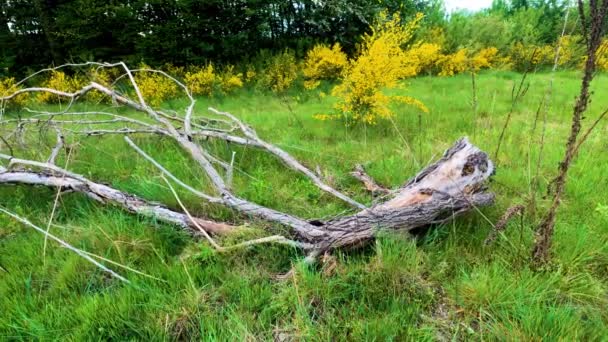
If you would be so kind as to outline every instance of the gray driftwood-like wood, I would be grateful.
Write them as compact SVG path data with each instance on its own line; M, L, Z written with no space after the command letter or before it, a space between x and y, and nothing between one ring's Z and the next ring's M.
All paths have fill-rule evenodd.
M230 232L234 227L230 225L194 217L196 224L184 213L172 210L161 204L148 201L134 195L128 194L104 184L97 183L68 173L62 174L46 171L9 171L0 167L0 185L19 185L42 186L52 188L57 188L64 192L76 192L81 193L103 204L117 206L131 213L153 218L161 222L178 226L195 235L199 234L196 223L210 233L221 234Z
M416 228L453 219L457 215L478 207L485 206L493 203L494 195L486 191L485 182L494 173L494 167L487 155L469 142L466 138L462 138L446 151L442 159L424 169L399 189L394 190L387 200L350 216L340 217L324 222L315 222L316 228L323 233L312 241L320 250L324 250L362 244L372 239L380 232L406 232Z
M206 230L219 232L230 228L213 222L203 221L193 224L188 216L168 209L160 204L152 203L61 169L52 164L63 144L63 131L87 135L121 134L129 146L168 178L202 200L231 208L243 217L254 217L292 228L298 246L312 251L311 255L337 248L359 245L370 241L383 232L407 232L415 228L448 221L460 214L493 203L494 195L486 191L485 183L494 171L494 166L485 153L462 137L446 151L442 158L424 169L400 188L393 190L383 189L384 199L369 208L326 184L311 170L280 148L261 139L254 130L232 114L209 108L210 112L224 119L194 115L195 100L185 85L162 72L151 70L129 70L124 63L110 64L86 63L100 67L122 67L136 95L131 97L93 81L79 90L71 93L45 88L25 88L0 99L0 103L23 93L47 92L70 100L68 108L60 112L34 112L28 119L3 120L0 110L0 125L8 126L16 124L17 128L11 135L23 134L25 126L43 123L57 128L58 136L57 145L47 163L32 161L17 161L10 155L8 168L0 165L0 184L19 184L42 185L81 192L101 202L116 204L131 212L156 218L188 228L200 225ZM354 207L358 212L324 221L305 219L254 203L238 196L231 190L232 165L215 156L197 139L201 137L217 139L262 149L283 161L285 165L305 176L320 189ZM128 137L136 134L149 134L166 136L174 141L205 173L214 193L208 194L189 186L172 174ZM190 101L183 118L152 107L146 103L133 76L134 71L161 73L182 87ZM101 112L70 112L71 104L93 89L106 95L116 103L146 114L146 119ZM363 170L358 175L368 188L380 188ZM15 171L14 164L24 164L44 171ZM104 124L100 129L81 129L85 125ZM107 124L118 124L117 128L107 128ZM109 120L101 120L96 116L106 116Z

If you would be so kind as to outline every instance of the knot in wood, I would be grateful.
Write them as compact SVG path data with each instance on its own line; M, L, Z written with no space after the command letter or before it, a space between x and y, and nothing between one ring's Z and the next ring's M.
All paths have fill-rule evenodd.
M468 156L465 164L462 170L462 176L466 176L470 175L474 173L477 167L483 174L488 170L488 157L486 153L480 151L475 153Z

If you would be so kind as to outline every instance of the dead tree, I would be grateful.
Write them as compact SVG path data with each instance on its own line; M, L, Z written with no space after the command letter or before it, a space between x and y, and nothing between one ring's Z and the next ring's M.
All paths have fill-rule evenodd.
M595 75L598 53L601 48L602 38L605 32L606 20L608 13L608 0L593 0L589 2L589 17L586 16L583 1L578 0L579 13L586 45L586 57L580 91L574 105L570 129L563 158L558 167L558 174L551 184L554 188L554 193L549 210L543 218L537 229L536 239L532 254L533 261L538 267L548 262L556 220L557 211L560 206L566 183L569 170L578 153L580 147L605 116L607 112L602 113L580 138L579 136L583 127L584 115L591 100L590 85Z
M446 151L441 159L425 168L402 186L393 190L383 189L364 172L358 174L367 186L373 185L384 194L382 201L369 207L358 202L327 184L312 171L285 151L259 137L255 130L231 114L210 108L211 115L202 116L195 114L195 100L186 86L179 81L163 72L155 70L131 70L124 64L86 63L59 67L76 67L121 68L125 73L118 78L128 81L130 91L120 92L112 87L93 82L72 93L41 87L26 87L0 99L3 103L23 93L47 92L65 99L68 104L66 109L58 112L45 112L29 110L27 117L15 119L0 116L0 124L8 134L2 140L13 139L28 132L28 127L43 125L57 129L57 144L46 162L19 159L12 155L0 155L5 161L0 167L0 184L39 185L83 193L102 203L117 205L132 213L150 216L191 230L202 229L206 232L224 233L232 229L229 225L196 218L88 179L56 166L54 162L64 141L63 134L88 136L99 135L122 135L129 146L159 170L164 176L204 201L231 208L245 217L253 217L292 228L293 239L270 239L281 242L288 241L314 255L337 248L360 245L370 241L381 231L404 232L419 227L451 220L457 215L493 203L494 195L486 190L485 183L495 170L487 155L463 137ZM204 138L218 140L260 149L275 156L288 167L300 173L322 190L352 206L357 212L327 220L308 220L254 203L238 196L232 191L230 183L233 165L214 155L199 140ZM176 177L135 143L129 136L153 134L170 138L204 171L214 192L206 193L192 187ZM190 102L182 114L155 108L147 104L140 91L134 76L138 72L155 72L169 78L183 89ZM91 91L101 92L118 104L145 115L121 115L103 112L80 112L72 110L73 104Z

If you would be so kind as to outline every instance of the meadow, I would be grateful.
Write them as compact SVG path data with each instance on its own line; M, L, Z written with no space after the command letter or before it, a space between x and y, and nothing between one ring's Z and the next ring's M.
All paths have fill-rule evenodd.
M529 74L529 92L516 104L496 161L498 169L489 186L497 195L496 205L457 218L452 222L419 231L415 236L384 236L367 248L337 252L326 265L305 266L300 251L285 246L263 245L219 255L204 241L198 241L172 227L99 205L77 194L62 195L51 231L77 247L158 278L154 279L114 267L133 283L129 285L111 279L76 255L50 242L43 256L44 237L0 215L0 267L0 329L0 338L8 340L108 340L362 340L603 340L608 332L608 199L606 123L602 123L584 146L571 171L557 223L552 263L540 271L529 267L534 230L547 204L547 185L555 175L569 128L573 104L580 87L580 72L557 72L546 122L535 114L553 75L546 73ZM370 125L347 127L339 121L319 121L313 115L330 111L335 99L291 91L288 107L283 99L244 88L227 97L198 99L196 110L203 113L209 105L232 113L256 129L260 136L291 153L313 169L318 165L325 179L357 200L369 204L373 198L348 174L356 163L364 164L371 175L387 187L399 186L463 135L493 157L512 102L512 90L523 75L514 72L486 71L476 77L477 109L473 111L471 77L467 73L450 77L418 77L407 80L407 89L389 91L418 98L430 109L428 115L408 106L394 105L395 118ZM331 217L350 209L321 191L306 179L282 166L276 159L258 151L207 140L208 146L227 158L236 151L234 190L251 201L307 218ZM83 137L73 151L67 168L147 199L178 205L156 169L128 148L121 137ZM0 205L45 227L52 210L56 191L42 188L0 187ZM206 178L171 141L160 137L137 137L138 144L188 183L205 189ZM197 215L244 225L237 233L218 239L226 245L282 229L264 223L241 219L228 210L205 204L185 193L180 194L188 208ZM511 222L493 245L486 246L483 242L502 213L513 204L528 204L526 215ZM584 122L588 125L608 104L601 91L608 86L608 76L599 74L593 84L594 97ZM183 100L169 100L164 106L178 110L187 104ZM297 272L280 281L275 276L289 271L293 265ZM105 106L82 105L84 109L118 110ZM541 147L542 157L538 173L539 187L534 186Z

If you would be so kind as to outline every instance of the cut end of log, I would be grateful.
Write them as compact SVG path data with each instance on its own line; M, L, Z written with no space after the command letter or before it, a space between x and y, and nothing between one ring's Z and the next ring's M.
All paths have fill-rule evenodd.
M467 138L461 138L445 152L442 158L424 169L402 187L392 192L392 197L386 201L352 215L336 218L316 227L325 233L314 241L322 249L330 249L360 244L373 239L379 231L407 232L415 228L446 222L463 213L475 208L492 204L495 195L486 191L485 183L494 172L494 165L486 153L470 143Z
M435 163L428 166L406 183L401 192L391 200L385 203L382 208L384 209L404 207L423 203L432 200L434 193L455 197L472 194L481 190L486 180L494 174L495 168L487 154L472 144L466 137L460 139L450 148L446 151L441 159Z

